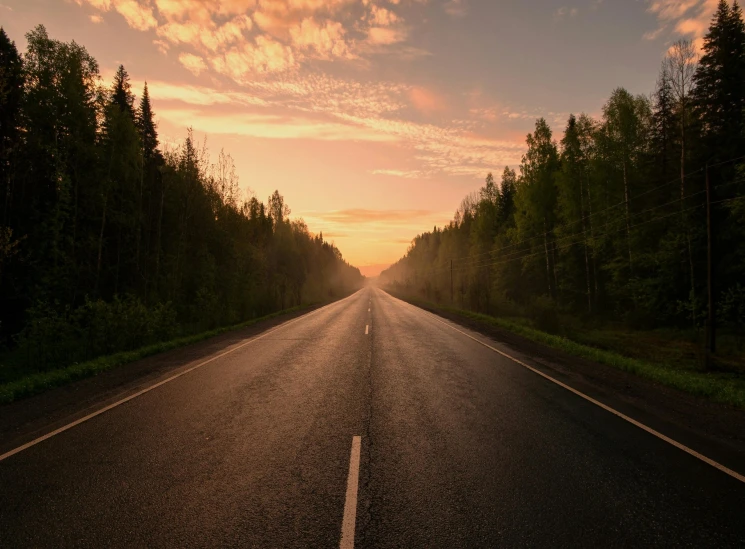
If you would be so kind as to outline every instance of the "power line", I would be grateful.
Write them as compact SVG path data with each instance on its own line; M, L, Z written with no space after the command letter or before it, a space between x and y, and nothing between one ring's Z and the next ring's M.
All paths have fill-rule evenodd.
M665 203L630 215L629 219L639 216L664 207L684 201L705 193L705 190ZM587 231L583 230L578 232L552 239L552 244L570 238L581 235L586 237ZM594 229L600 230L608 226L624 220L623 218L617 218L595 228ZM497 250L491 253L495 253L522 243L526 243L536 239L536 236L531 238ZM507 255L513 255L526 250L516 250L518 251L508 253ZM597 238L603 235L590 235L590 238ZM479 256L472 256L468 259L472 261ZM548 236L548 232L539 236Z
M557 228L568 227L596 216L626 204L625 200L586 216L567 224L558 225L550 230L524 241L526 242L547 236ZM686 179L704 171L703 167L686 174L683 178L677 177L661 185L629 198L629 203L656 191L678 182L682 179ZM520 242L509 245L499 249L472 255L452 259L456 261L463 259L470 259L488 255L492 255L520 244ZM714 164L709 165L709 168L715 167L745 159L745 155L733 158ZM696 195L689 195L679 200L685 200ZM724 184L730 184L738 181L731 181Z
M527 259L536 256L545 254L545 251L535 252L524 256L512 258L507 260L473 266L474 265L466 265L462 266L461 271L468 267L477 267L493 266L519 260ZM650 219L633 225L628 228L632 229L655 221L659 221L679 214L682 212L672 212L672 213ZM595 238L599 238L627 230L623 227L615 231L611 231L594 236ZM580 240L555 248L557 250L567 249L581 242ZM706 204L702 203L682 211L685 212L700 208Z
M469 267L477 268L489 266L494 266L545 254L545 250L522 256L490 263L485 263L478 265L462 265L457 271L462 272ZM629 229L648 224L652 222L661 220L703 207L706 203L702 203L678 212L674 212L632 225ZM734 197L717 201L710 203L713 205L731 202L739 200L745 200L745 195L738 197ZM595 236L595 239L625 231L627 227L623 227L615 231L611 231ZM555 250L561 250L570 248L577 244L583 242L580 240L555 248ZM575 233L575 237L583 233ZM741 181L745 181L744 177Z
M568 227L590 219L596 216L611 210L626 205L625 200L588 215L586 215L575 221L568 223L557 225L552 229L536 236L522 242L526 242L547 236L557 228ZM642 197L680 181L680 176L667 182L657 187L648 190L640 194L634 196L629 199L629 203ZM455 260L467 259L487 255L491 255L518 245L520 243L515 243L499 249L474 255L457 258L452 258ZM689 173L684 178L690 177L704 170L704 167Z

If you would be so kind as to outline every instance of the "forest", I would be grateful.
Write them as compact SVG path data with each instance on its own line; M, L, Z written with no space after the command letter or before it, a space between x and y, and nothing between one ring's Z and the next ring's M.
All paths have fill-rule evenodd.
M745 26L740 5L720 1L700 52L686 39L674 43L665 55L654 91L649 95L634 95L622 88L614 89L598 120L585 114L569 116L561 136L555 136L545 119L537 120L518 171L505 167L498 182L490 172L480 190L465 197L449 225L416 236L403 258L380 275L382 285L433 302L496 316L526 318L543 331L564 334L564 324L577 324L584 329L613 324L631 330L675 329L688 331L694 339L708 332L705 343L710 351L717 351L716 333L735 335L739 353L743 350L745 323Z
M232 157L221 151L215 160L188 130L183 144L170 150L160 145L147 84L136 99L126 69L120 65L112 83L102 82L96 60L80 44L52 39L42 25L27 33L27 52L20 54L3 29L0 34L0 384L28 371L47 371L96 357L244 321L284 309L343 296L362 285L363 278L321 234L313 235L302 220L289 218L290 208L277 190L265 202L241 192Z

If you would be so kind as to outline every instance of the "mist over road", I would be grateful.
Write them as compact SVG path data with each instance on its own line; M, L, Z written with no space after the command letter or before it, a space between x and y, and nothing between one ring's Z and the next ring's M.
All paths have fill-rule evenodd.
M195 369L0 461L0 547L340 547L451 547L664 546L727 547L745 544L745 484L473 340L489 340L394 298L378 289L370 287L193 364Z

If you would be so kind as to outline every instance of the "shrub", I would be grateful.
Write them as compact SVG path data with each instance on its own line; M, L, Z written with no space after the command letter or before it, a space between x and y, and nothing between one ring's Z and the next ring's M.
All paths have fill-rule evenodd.
M551 299L545 296L536 296L531 301L528 307L528 316L533 322L535 327L539 330L553 334L558 334L560 331L560 321L555 302Z
M73 310L46 303L38 303L28 311L28 323L22 332L17 336L19 361L34 370L41 371L52 369L104 355L133 349L173 338L177 332L176 314L170 303L158 304L149 308L136 298L127 296L123 298L115 297L112 302L86 299L83 305Z

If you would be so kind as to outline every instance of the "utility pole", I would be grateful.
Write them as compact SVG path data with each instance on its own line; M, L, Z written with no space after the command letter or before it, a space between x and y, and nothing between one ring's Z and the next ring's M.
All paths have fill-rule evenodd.
M716 344L716 325L714 297L713 237L712 236L712 217L711 213L712 191L709 175L708 162L706 168L706 199L707 221L707 266L708 280L707 284L708 290L708 315L706 329L706 348L705 352L706 370L711 369L712 356L715 352Z
M451 258L450 263L450 275L451 305L452 307L454 304L454 296L453 275L453 261Z

